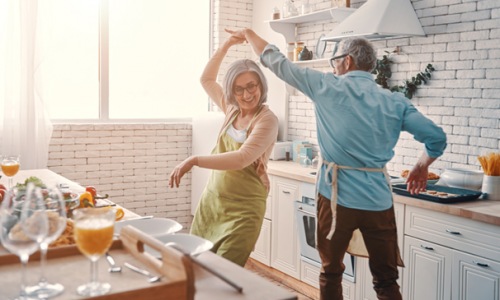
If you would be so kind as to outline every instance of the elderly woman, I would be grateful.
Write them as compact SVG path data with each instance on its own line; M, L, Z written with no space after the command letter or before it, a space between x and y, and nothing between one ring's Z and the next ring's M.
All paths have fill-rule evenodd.
M278 119L265 103L268 89L266 78L257 64L253 61L246 59L236 61L229 66L222 87L216 81L220 66L228 50L234 45L242 43L243 40L230 36L214 54L206 66L201 78L202 86L215 104L225 113L225 120L218 137L217 144L209 156L191 156L175 167L170 176L169 187L178 187L182 176L194 166L213 170L203 193L195 214L191 229L191 233L209 240L214 243L212 251L239 265L244 266L257 240L263 220L267 197L270 187L267 171L267 162L278 135Z

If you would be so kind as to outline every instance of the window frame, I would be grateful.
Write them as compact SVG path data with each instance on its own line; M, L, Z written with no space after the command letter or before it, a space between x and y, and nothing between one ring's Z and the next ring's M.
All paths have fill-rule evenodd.
M109 29L109 0L100 0L99 11L99 23L98 50L99 92L99 104L98 119L56 119L50 118L51 122L56 124L73 123L147 123L170 122L191 122L193 117L175 118L151 118L146 119L142 118L118 119L110 119L109 114ZM212 29L213 19L212 15L213 5L213 0L209 0L209 28ZM209 43L208 52L210 58L213 41L213 31L209 29ZM210 101L207 95L207 112L211 110L210 105Z

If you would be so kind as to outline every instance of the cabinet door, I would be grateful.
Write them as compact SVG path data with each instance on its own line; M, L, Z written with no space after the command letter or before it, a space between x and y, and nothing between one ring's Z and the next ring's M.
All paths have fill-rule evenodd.
M299 187L300 183L297 181L275 176L272 188L272 197L273 201L272 214L272 228L271 266L297 279L300 279L300 254L298 246L298 232L296 227L294 202L300 199Z
M271 241L271 229L272 223L270 220L264 219L260 234L253 251L250 256L254 259L266 265L266 266L270 266Z
M447 300L451 299L451 275L453 256L453 250L436 244L405 236L404 239L404 261L405 265L403 279L403 299L408 300Z
M452 299L461 300L492 299L500 299L500 263L480 257L464 253L459 251L455 251L453 265L453 277L452 284L453 288L452 295L453 295ZM500 259L500 252L497 257Z

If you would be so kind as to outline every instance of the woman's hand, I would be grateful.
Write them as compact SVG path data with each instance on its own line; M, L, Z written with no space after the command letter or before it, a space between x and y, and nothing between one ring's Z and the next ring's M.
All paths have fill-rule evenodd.
M180 181L184 174L190 171L197 163L197 157L195 156L191 156L178 165L174 168L170 175L169 182L169 184L170 188L177 187L179 187Z

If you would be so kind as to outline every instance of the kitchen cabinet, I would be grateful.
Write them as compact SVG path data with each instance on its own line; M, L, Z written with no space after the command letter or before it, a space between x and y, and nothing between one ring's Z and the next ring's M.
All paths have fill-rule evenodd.
M301 281L302 281L318 289L319 289L319 284L320 266L316 263L307 259L307 258L301 260ZM359 299L356 296L356 284L351 281L343 279L341 285L342 283L342 291L344 300L352 300Z
M404 240L405 246L404 257L406 266L403 278L403 299L500 299L500 235L500 227L493 225L411 206L407 206L405 217L405 235Z
M403 299L416 300L422 299L431 300L451 299L451 278L452 250L448 248L436 244L406 236L404 252L405 260L405 271L403 289Z
M264 219L262 225L260 234L252 252L250 256L252 258L269 267L271 263L271 235L272 221L268 219Z
M271 263L271 239L272 217L272 193L270 192L267 199L266 206L266 210L260 234L253 250L250 257L269 267ZM273 176L269 176L271 187L273 182L274 178Z
M452 291L452 299L500 299L500 262L486 259L459 251L454 251L453 260L452 286L457 286ZM496 259L500 259L499 255Z
M272 197L272 220L271 237L272 241L271 252L271 267L283 272L292 277L300 280L300 254L298 246L298 239L295 216L295 211L294 202L300 198L300 181L275 176L273 182L271 189Z

